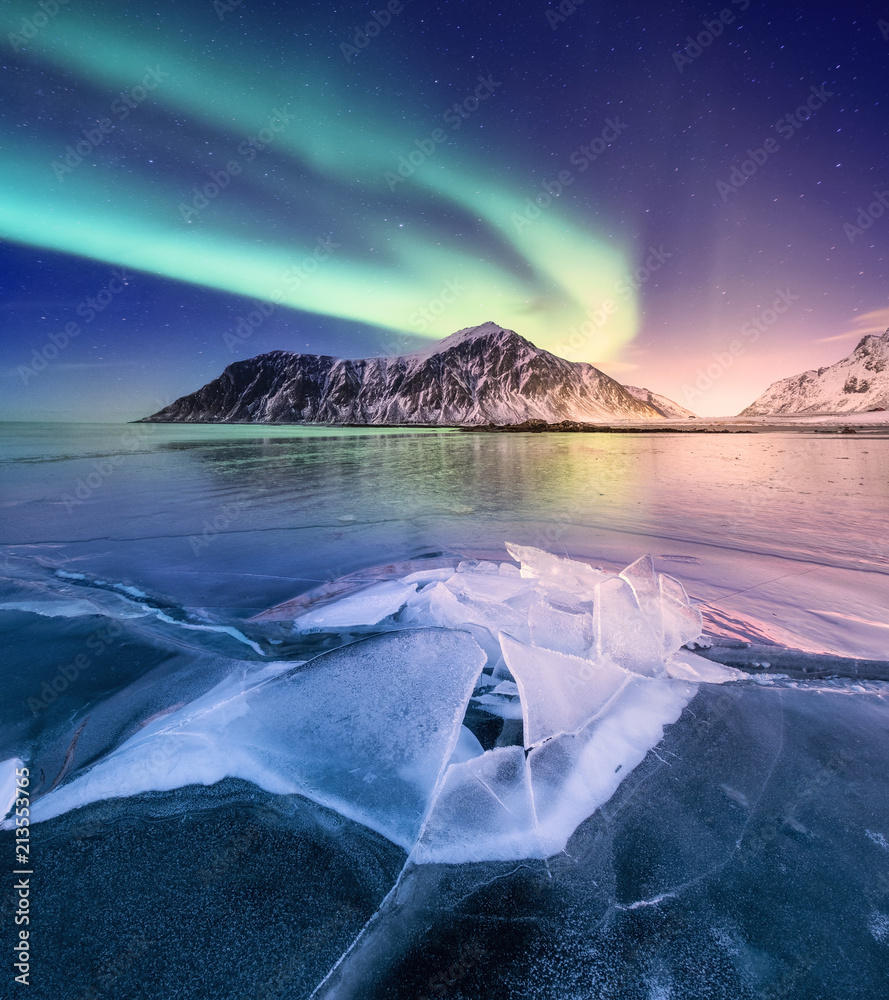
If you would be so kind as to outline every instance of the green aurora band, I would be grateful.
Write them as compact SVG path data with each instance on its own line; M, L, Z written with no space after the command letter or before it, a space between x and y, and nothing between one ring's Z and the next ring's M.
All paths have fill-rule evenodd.
M164 125L156 130L158 167L150 157L123 171L101 165L91 149L73 169L63 171L66 143L44 133L0 162L0 234L12 240L320 314L434 338L491 319L562 355L585 360L609 360L638 332L638 305L621 282L628 270L629 251L591 236L584 226L568 220L555 198L535 215L528 203L542 190L530 182L526 191L496 181L490 162L474 161L461 147L468 139L437 146L404 181L390 183L400 159L419 149L439 122L415 113L412 127L333 75L329 62L271 73L260 45L228 52L221 43L201 53L170 30L159 44L157 32L109 27L114 15L103 13L101 23L87 22L65 8L23 47L26 57L69 75L107 98L96 103L95 121L116 119L110 110L121 93L145 94L135 89L154 67L153 88L129 114L146 131L160 117ZM284 204L287 236L275 231L252 211L249 194ZM214 196L202 202L193 189L214 192L212 176L234 161L241 170ZM246 157L238 148L264 128L273 137L268 150ZM23 6L8 19L11 32L34 10ZM213 134L215 156L193 136ZM83 133L73 126L66 145L76 145ZM609 315L601 308L608 299L615 304ZM412 220L399 226L392 221L404 215ZM472 227L469 237L454 231ZM273 154L277 172L269 177Z

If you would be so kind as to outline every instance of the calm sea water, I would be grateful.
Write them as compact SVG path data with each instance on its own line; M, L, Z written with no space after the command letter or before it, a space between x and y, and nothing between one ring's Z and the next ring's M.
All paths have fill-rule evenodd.
M35 760L34 795L86 768L154 714L199 695L240 662L263 662L271 634L245 621L256 612L350 571L436 553L503 558L509 540L619 568L647 552L710 610L713 627L810 650L889 660L889 435L781 432L758 434L511 434L211 426L6 424L0 442L2 493L0 616L6 655L0 682L0 756ZM889 806L884 774L889 745L885 685L836 682L703 689L688 711L604 808L579 829L563 857L521 865L425 866L405 874L396 916L382 919L330 996L516 998L877 997L889 960ZM308 997L378 908L405 862L400 848L321 808L228 779L217 785L99 803L35 827L35 996ZM275 656L296 656L281 626ZM2 834L3 866L12 856L10 835ZM133 618L133 601L157 613Z

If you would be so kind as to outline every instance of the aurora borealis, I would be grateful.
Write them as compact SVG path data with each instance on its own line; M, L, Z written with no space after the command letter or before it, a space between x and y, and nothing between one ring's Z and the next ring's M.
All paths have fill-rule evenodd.
M131 418L206 381L234 359L278 348L357 356L402 351L489 318L562 355L593 362L623 381L646 385L704 413L736 412L775 378L835 361L870 327L885 328L889 221L876 219L853 240L844 228L889 180L880 170L887 129L879 83L889 52L876 5L852 4L821 22L802 9L736 2L721 31L703 48L696 40L720 9L690 3L666 12L651 2L613 13L593 4L394 3L305 9L271 2L172 3L16 2L5 4L0 222L4 335L2 365L5 417ZM793 307L692 401L682 394L746 325L759 319L781 289L797 298ZM814 87L833 95L788 133L776 123L803 105ZM107 287L117 268L129 277L100 310L84 304ZM29 378L21 372L50 343L48 364ZM748 173L747 160L769 141L776 152Z

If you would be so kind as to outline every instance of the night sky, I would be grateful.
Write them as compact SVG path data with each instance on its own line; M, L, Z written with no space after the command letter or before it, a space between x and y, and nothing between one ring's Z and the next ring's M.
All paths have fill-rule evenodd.
M775 379L832 363L848 353L861 335L889 327L889 6L877 3L726 2L514 3L456 0L298 5L267 0L151 0L6 2L2 11L0 153L0 366L3 419L126 420L142 416L209 381L235 360L278 348L355 357L403 352L490 319L561 355L591 362L623 382L649 387L704 415L737 413Z

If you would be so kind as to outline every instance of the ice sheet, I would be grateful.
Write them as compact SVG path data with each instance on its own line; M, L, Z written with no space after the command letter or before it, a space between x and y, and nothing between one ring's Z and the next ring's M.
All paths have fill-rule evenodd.
M300 631L308 631L374 625L399 611L416 589L415 585L394 581L386 581L371 586L326 605L310 610L295 619L294 628Z
M84 574L57 570L49 576L20 582L21 593L34 595L32 599L26 596L0 602L0 610L27 612L49 618L78 618L96 616L104 617L114 622L141 619L151 616L179 630L225 633L264 657L265 653L258 643L250 639L239 629L231 625L203 623L172 617L154 603L145 603L140 599L150 600L144 591L126 584L88 577ZM74 585L66 581L76 581Z
M51 600L43 599L30 601L26 600L0 602L0 610L15 610L28 612L46 617L58 617L69 618L105 614L106 610L89 600L76 598ZM147 609L134 608L122 598L115 609L114 617L121 619L143 617L151 612Z
M237 671L200 698L152 721L89 769L33 803L32 820L38 822L94 801L240 777L276 794L300 794L378 832L422 860L457 861L539 857L562 850L576 826L595 811L663 736L663 727L676 720L701 683L726 683L744 675L678 648L699 633L700 617L678 582L656 573L650 556L639 559L618 576L529 547L506 546L522 567L465 559L454 572L431 568L424 580L385 580L331 599L296 619L296 630L329 632L342 644L353 627L380 624L403 608L399 625L390 620L380 635L343 645L306 662L279 662ZM505 720L495 748L487 750L466 723L469 700L484 675L472 712Z
M485 659L479 646L464 632L429 629L391 632L334 650L246 690L234 679L140 733L80 777L35 802L31 815L35 823L93 801L192 784L212 784L227 776L245 778L276 794L299 793L354 819L409 849L415 842L437 784L457 744L466 706Z

